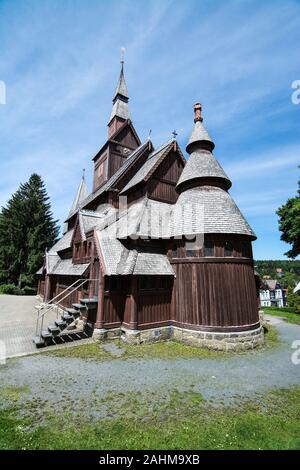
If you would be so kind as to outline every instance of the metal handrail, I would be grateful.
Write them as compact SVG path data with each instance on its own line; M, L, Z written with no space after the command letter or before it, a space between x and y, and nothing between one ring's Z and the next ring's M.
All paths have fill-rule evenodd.
M87 282L94 282L100 280L98 279L86 279L80 278L82 279L79 279L59 294L60 295L64 294L64 292L67 292L69 288L73 286L74 287L77 282L80 281L82 282L74 288L63 297L58 301L60 302L50 303L51 302L58 297L58 295L56 296L47 303L48 307L45 311L41 312L41 308L38 312L38 314L36 326L36 336L38 335L39 323L41 319L40 335L40 339L41 338L43 327L44 318L47 313L54 308L58 309L57 310L57 314L58 316L58 311L59 303L65 299L78 289Z
M64 293L64 292L77 284L78 282L83 280L83 278L79 279L77 279L74 283L69 286L63 291L58 294L53 298L45 304L39 307L39 311L47 307L45 306L49 306L49 304L53 304L54 299L55 300Z

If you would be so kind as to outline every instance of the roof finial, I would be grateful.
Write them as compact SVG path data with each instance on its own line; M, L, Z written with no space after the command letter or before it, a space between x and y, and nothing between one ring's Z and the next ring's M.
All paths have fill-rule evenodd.
M125 47L121 47L121 61L120 61L123 68L124 61L125 51L126 51Z
M150 140L151 135L152 131L150 128L148 135L148 140Z
M85 168L83 168L82 173L82 179L85 179Z
M173 137L173 139L177 139L176 138L178 134L175 129L172 133Z
M202 109L202 107L200 103L198 102L194 104L194 122L202 122L203 120L201 113Z

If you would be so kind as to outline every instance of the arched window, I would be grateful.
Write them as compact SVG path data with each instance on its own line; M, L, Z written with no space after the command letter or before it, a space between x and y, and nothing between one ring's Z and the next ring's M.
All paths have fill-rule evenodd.
M233 255L233 246L231 242L230 241L226 241L224 247L224 255L225 257L229 257Z
M205 240L204 245L204 256L214 256L214 242L210 240Z

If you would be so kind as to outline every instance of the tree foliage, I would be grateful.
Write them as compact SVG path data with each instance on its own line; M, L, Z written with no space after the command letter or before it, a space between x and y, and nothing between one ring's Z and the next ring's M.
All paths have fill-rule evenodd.
M293 198L288 199L286 203L278 209L277 213L279 217L279 228L282 234L280 239L292 245L292 247L285 255L291 258L296 258L300 253L300 178L298 184L298 195Z
M35 272L42 266L45 249L53 245L58 235L59 229L51 211L51 207L45 186L40 176L36 174L32 174L28 181L20 186L0 212L0 282L19 284L23 282L29 285L33 285Z

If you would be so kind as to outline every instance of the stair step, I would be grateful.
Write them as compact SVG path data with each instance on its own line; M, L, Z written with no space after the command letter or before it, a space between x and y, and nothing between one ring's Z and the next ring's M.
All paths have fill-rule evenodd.
M35 336L33 339L33 341L35 344L37 348L45 347L45 341L39 336Z
M83 306L83 305L79 303L76 303L72 304L72 305L75 310L79 310L84 307Z
M90 298L80 299L81 304L86 305L94 304L98 303L98 298L96 297L92 298Z
M69 313L71 315L75 316L79 316L80 314L81 313L77 310L73 308L68 308L66 309L67 313Z
M53 341L53 337L51 333L49 331L45 330L43 330L41 335L43 340L44 340L46 346L50 345Z
M60 331L64 329L67 325L67 322L63 320L57 320L56 319L55 324L60 330Z
M43 339L45 339L52 338L52 334L47 330L43 330L41 335Z
M48 331L54 336L57 336L60 332L61 331L59 327L55 325L51 325L48 327Z
M62 320L66 321L68 323L72 323L70 322L74 321L74 319L73 315L67 314L69 313L64 313L62 316Z

